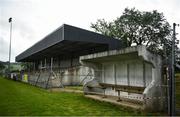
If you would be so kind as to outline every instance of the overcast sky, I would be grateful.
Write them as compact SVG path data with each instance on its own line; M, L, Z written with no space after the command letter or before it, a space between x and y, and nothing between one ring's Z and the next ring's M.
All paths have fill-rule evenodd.
M147 11L158 10L158 12L163 12L166 19L172 25L173 22L180 23L180 0L0 0L0 61L8 61L9 41L9 31L10 25L8 22L8 18L11 17L13 18L13 22L12 45L12 54L11 61L15 61L15 56L16 56L28 48L54 30L60 26L65 23L68 24L89 30L93 30L90 27L90 23L94 23L98 19L104 18L106 20L111 21L122 14L122 13L126 7L131 8L135 7L137 9L143 11ZM177 33L180 33L180 28L177 27ZM176 37L180 40L179 36Z

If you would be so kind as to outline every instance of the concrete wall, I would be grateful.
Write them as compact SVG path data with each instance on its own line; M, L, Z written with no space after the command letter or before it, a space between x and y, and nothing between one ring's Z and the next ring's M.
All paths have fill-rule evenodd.
M86 82L92 79L93 70L91 68L83 66L81 66L79 62L79 58L68 59L62 59L55 58L51 59L47 59L41 60L38 62L36 62L38 69L36 69L32 70L29 74L29 81L32 85L33 84L38 81L40 83L35 83L39 86L45 88L48 81L48 87L60 87L68 85L82 85ZM51 69L51 61L53 61L52 64L52 72Z
M102 63L102 77L100 83L102 82L103 83L121 85L136 86L145 87L149 85L151 83L152 79L152 70L153 68L151 64L147 63L143 62L145 61L140 60L136 59L138 60L128 60L120 61L108 62ZM108 95L111 95L118 96L117 92L112 88L107 88L105 92L107 96ZM128 96L132 97L136 96L136 97L138 96L141 101L143 96L144 95L136 94L129 94L125 92L121 92L121 96Z
M82 64L92 68L95 70L95 79L93 81L87 82L84 87L84 92L89 92L93 89L88 89L88 85L91 84L92 86L92 82L97 82L97 87L99 82L100 83L104 83L118 85L123 85L134 86L145 87L145 90L141 93L143 94L138 94L125 92L121 92L121 96L125 96L129 98L130 99L134 97L135 97L135 100L139 100L143 102L143 106L144 110L153 111L160 111L164 109L164 107L165 97L164 99L165 94L161 86L162 84L161 72L161 68L162 64L161 57L158 55L153 54L146 50L147 49L143 46L138 46L134 47L131 47L119 50L107 51L108 52L97 53L80 57L80 60ZM110 88L106 88L105 93L106 95L115 96L119 96L113 87L108 87ZM98 73L96 73L97 70Z
M103 66L102 71L103 73L102 78L102 82L106 83L122 85L140 86L147 86L152 80L152 65L148 63L146 63L141 60L137 60L139 59L135 60L130 60L118 61L102 63ZM116 83L115 81L116 78Z

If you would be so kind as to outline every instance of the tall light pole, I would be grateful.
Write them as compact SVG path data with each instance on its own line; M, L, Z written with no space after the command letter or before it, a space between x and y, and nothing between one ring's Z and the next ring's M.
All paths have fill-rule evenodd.
M176 97L175 93L176 95L176 90L174 89L176 89L175 74L175 69L174 71L175 63L175 46L176 42L175 44L176 40L176 26L179 26L179 24L173 23L173 31L172 46L172 52L171 56L172 54L171 63L171 72L170 87L170 116L175 116L176 112Z
M8 68L9 74L10 76L10 69L11 55L11 46L12 32L12 18L10 16L9 20L10 26L10 38L9 51L9 63Z

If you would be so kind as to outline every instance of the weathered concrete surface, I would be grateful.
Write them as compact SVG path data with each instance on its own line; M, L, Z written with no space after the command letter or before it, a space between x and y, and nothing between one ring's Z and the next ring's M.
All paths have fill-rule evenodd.
M92 80L88 82L85 84L84 83L83 90L87 92L85 92L83 93L90 92L95 92L101 94L103 94L103 91L102 87L101 87L96 79L92 79Z
M121 96L126 96L124 97L132 98L136 97L136 99L143 102L143 106L141 107L145 110L152 111L160 111L164 109L165 97L164 99L165 94L163 89L162 89L161 85L163 85L162 81L161 72L162 61L161 60L161 56L154 54L153 54L146 50L145 46L133 46L135 47L131 47L119 50L106 51L104 52L92 54L80 57L80 63L85 66L87 66L93 69L94 69L94 75L95 77L93 81L88 82L84 86L84 92L90 92L90 90L94 91L97 90L92 88L90 89L88 85L91 85L94 81L98 86L98 83L105 83L113 85L121 85L134 86L145 87L145 90L141 93L143 94L138 94L125 92L121 92ZM113 87L108 87L105 91L105 95L117 96L118 94ZM96 91L99 92L99 90Z
M58 69L58 70L53 68L53 72L51 74L50 70L41 70L38 72L33 72L29 73L29 83L35 85L36 85L43 88L60 87L66 86L71 85L69 86L78 85L82 85L92 79L93 79L92 73L93 74L94 74L92 69L88 67L83 66L79 66L77 67L72 67L64 69Z
M83 91L70 89L62 88L52 88L48 89L48 91L53 92L63 92L76 93L85 93Z
M111 97L102 98L102 96L98 95L85 95L85 97L100 101L107 102L117 105L128 107L133 108L131 109L141 110L142 109L142 105L138 104L134 104L126 101L122 101L118 102L117 101L116 102L117 98Z

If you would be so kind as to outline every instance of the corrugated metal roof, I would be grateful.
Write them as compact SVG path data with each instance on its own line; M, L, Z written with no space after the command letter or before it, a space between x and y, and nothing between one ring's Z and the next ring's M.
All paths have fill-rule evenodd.
M16 57L16 61L32 61L44 58L44 57L61 56L65 56L63 55L70 56L77 56L95 53L96 52L101 52L101 51L117 49L121 48L122 45L120 40L114 39L97 33L86 30L72 26L65 24L63 24L63 25L54 31L25 51Z

